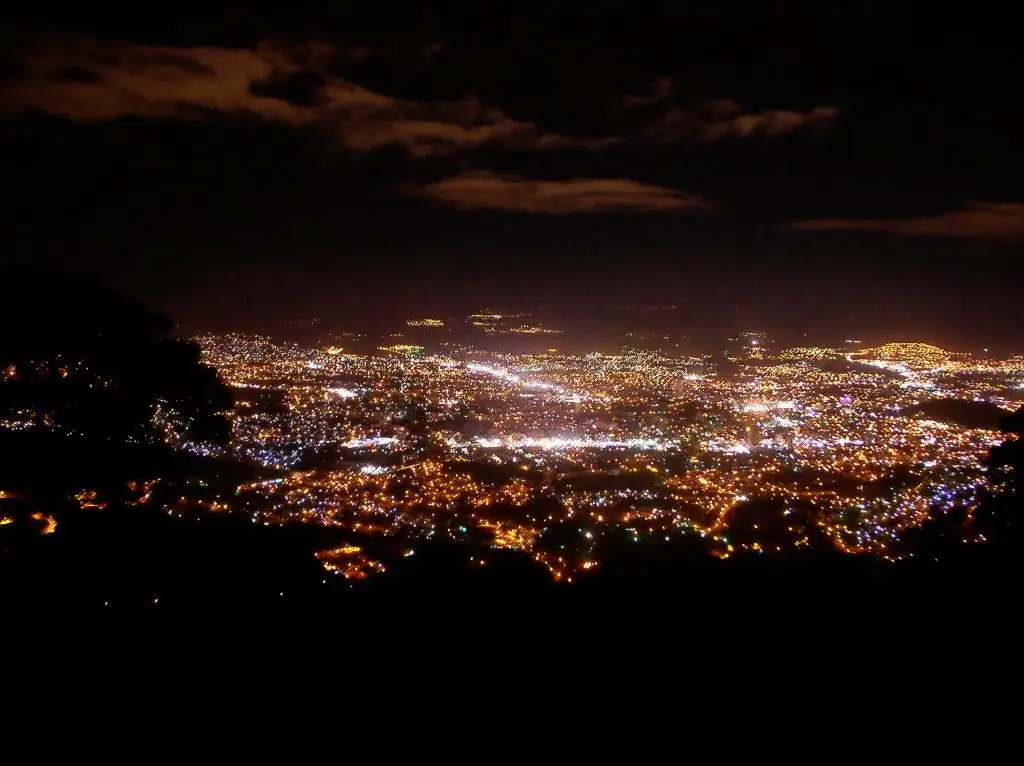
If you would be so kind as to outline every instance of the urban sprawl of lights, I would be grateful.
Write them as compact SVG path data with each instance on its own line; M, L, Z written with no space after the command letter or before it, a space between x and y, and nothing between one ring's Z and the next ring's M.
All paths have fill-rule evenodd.
M893 558L901 556L900 535L939 509L974 504L986 487L980 460L1001 435L990 428L964 428L912 410L932 400L983 401L1008 412L1017 406L1010 393L1024 382L1024 358L986 361L917 343L890 344L873 349L799 348L773 353L759 335L748 338L726 373L709 357L673 357L640 349L614 354L503 354L455 344L427 354L422 346L393 346L368 355L275 342L263 337L228 335L199 338L206 359L239 394L230 451L279 471L281 476L241 487L231 506L264 524L299 521L412 540L454 538L477 529L491 545L528 551L560 578L599 565L600 544L612 535L640 541L700 534L723 558L736 550L782 551L816 544ZM381 569L353 545L319 555L330 570L360 578ZM582 545L566 548L539 543L552 527L576 529ZM470 320L488 324L498 317L480 314ZM431 327L434 320L415 320L409 325Z

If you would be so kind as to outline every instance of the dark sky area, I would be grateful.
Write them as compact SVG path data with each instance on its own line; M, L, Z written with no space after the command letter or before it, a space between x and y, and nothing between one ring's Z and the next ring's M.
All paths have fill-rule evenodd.
M281 3L269 13L248 4L196 3L197 12L128 4L22 13L5 31L0 58L0 125L4 162L1 231L4 259L89 272L196 327L239 328L315 315L340 322L507 305L555 305L583 318L606 306L680 301L687 333L738 322L784 332L858 332L952 343L1024 340L1020 298L1024 277L1024 73L1015 21L998 14L936 6L903 15L880 3L392 3Z

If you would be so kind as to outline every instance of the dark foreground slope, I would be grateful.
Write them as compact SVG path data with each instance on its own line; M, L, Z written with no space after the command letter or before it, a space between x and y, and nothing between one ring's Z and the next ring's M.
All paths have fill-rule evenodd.
M783 609L793 613L843 613L853 617L877 608L954 610L997 607L1015 600L1023 564L1013 544L963 546L939 558L925 556L900 565L835 553L772 557L754 555L721 561L687 545L632 546L607 553L604 566L571 584L555 584L544 569L524 555L467 545L418 545L415 556L396 560L384 575L355 583L325 571L313 554L329 541L313 529L265 527L234 518L209 515L184 520L140 507L116 511L72 513L54 531L46 536L27 524L0 526L0 605L7 613L165 615L183 618L208 614L302 612L326 618L365 613L388 614L388 605L447 608L450 616L464 619L487 612L526 615L549 609L553 618L577 607L599 614L606 627L623 628L623 622L645 616L696 616L703 610Z

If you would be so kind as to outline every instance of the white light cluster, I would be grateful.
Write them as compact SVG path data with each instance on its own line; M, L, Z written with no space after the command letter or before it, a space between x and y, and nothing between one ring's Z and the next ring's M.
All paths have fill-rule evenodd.
M508 382L521 385L527 388L542 390L562 391L562 388L553 384L537 381L527 380L514 373L503 369L475 363L467 364L467 369L471 371L483 373Z
M374 437L352 439L342 444L342 446L348 448L363 448L367 447L388 445L393 444L399 441L396 437L387 437L378 436Z
M546 450L622 448L640 450L663 450L673 445L669 442L651 439L633 438L623 440L595 437L549 437L537 438L527 437L519 438L475 437L470 443L464 443L449 439L449 445L455 447L475 446L482 448L498 448L503 447L517 449L524 448Z
M335 395L341 398L355 398L359 396L358 392L343 388L328 388L327 392Z

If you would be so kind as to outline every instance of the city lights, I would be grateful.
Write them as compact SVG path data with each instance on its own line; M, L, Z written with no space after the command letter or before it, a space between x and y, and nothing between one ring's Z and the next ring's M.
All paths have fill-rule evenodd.
M339 354L253 336L233 335L200 338L206 357L239 392L230 452L286 472L281 478L243 486L233 505L259 523L304 522L411 540L466 536L476 529L494 546L530 552L560 579L599 566L600 544L618 529L636 541L698 535L724 557L744 551L767 553L823 543L842 551L898 558L900 535L946 507L972 507L987 489L981 459L1001 437L996 430L960 427L911 410L924 402L951 400L985 401L1008 413L1016 404L1000 394L1024 381L1024 360L983 361L922 344L890 344L849 353L838 348L804 347L776 351L762 335L747 336L733 375L721 375L707 357L668 356L654 351L627 349L618 354L497 353L463 345L445 354L410 345L388 347L375 354ZM381 571L359 551L332 551L320 556L327 569L358 579ZM541 544L545 531L558 524L579 525L580 549L555 555ZM468 321L496 325L506 317L479 314Z

